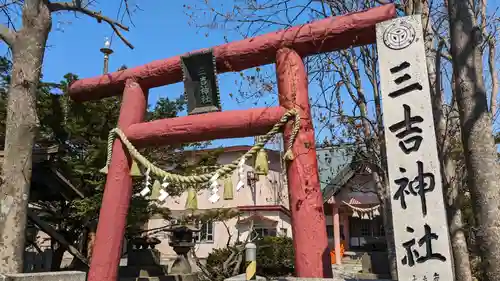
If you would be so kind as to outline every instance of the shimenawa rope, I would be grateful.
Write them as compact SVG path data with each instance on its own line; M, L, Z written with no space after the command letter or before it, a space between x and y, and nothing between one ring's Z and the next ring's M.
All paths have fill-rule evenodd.
M184 176L171 173L163 170L152 163L143 156L138 151L127 138L123 131L119 128L115 128L111 130L108 137L107 156L106 166L109 166L111 160L112 150L114 140L118 137L128 150L131 156L153 174L169 182L174 183L186 184L205 183L209 181L215 175L222 177L230 173L237 168L242 158L246 160L253 156L264 147L267 142L294 116L294 121L291 135L288 141L287 149L284 156L285 160L293 160L294 156L292 151L292 147L300 128L300 115L296 109L293 109L286 112L282 117L278 123L274 125L272 129L265 135L248 151L241 157L229 164L222 166L214 172L198 175Z

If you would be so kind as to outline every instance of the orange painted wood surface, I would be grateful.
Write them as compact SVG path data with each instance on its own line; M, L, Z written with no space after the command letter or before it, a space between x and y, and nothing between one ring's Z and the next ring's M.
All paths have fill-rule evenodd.
M299 111L301 118L301 127L292 148L295 159L287 164L287 172L289 200L292 217L293 242L295 251L295 273L296 277L321 278L330 278L332 274L326 229L326 221L323 206L323 198L320 188L314 131L308 95L308 80L304 64L299 54L291 49L283 49L277 52L276 70L280 105L289 109L294 108ZM288 123L284 132L284 143L288 142L292 132L292 123Z
M265 134L280 120L287 110L282 107L270 107L268 108L259 108L244 110L236 110L195 115L151 121L132 125L125 130L126 137L136 146L141 147L155 145L160 145L186 143L212 140L217 139L246 137Z
M108 172L100 212L95 244L88 275L88 281L106 281L117 280L119 263L121 256L122 244L125 232L126 220L129 206L132 194L132 179L130 175L130 167L132 162L129 153L125 151L120 140L114 140L111 162ZM139 84L132 81L128 81L123 94L123 99L118 122L118 128L125 128L135 123L142 122L144 119L147 103L147 92L143 91Z

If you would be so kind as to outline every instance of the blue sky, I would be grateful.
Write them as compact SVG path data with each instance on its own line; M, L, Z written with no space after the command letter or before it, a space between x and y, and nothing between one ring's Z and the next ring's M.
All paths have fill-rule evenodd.
M122 33L135 47L132 51L116 37L112 37L112 48L115 52L110 56L109 71L114 71L124 64L130 67L141 65L151 61L175 56L194 50L217 45L224 43L223 33L215 31L210 31L210 36L206 37L203 33L197 34L197 28L189 26L187 17L184 13L183 3L187 1L174 1L140 1L140 7L143 11L138 11L132 16L135 27L129 24L131 31ZM112 29L105 23L98 24L96 20L82 15L76 16L72 13L59 13L54 16L53 28L49 38L47 51L45 57L43 67L44 80L58 82L68 72L76 73L80 78L91 77L102 74L103 54L98 51L103 46L105 37L111 37ZM250 108L254 104L240 104L228 97L228 93L236 91L235 82L235 74L221 74L219 78L223 110ZM177 98L183 91L183 83L178 83L173 85L152 89L149 98L149 104L153 106L159 97L166 97ZM105 15L115 18L118 10L120 1L116 0L100 1L99 7ZM253 138L218 141L214 144L253 144Z

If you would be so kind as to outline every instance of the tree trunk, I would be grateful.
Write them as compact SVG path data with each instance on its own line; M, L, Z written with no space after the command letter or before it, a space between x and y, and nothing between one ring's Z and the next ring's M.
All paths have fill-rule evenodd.
M390 191L386 183L381 176L377 172L373 172L372 176L376 184L377 192L378 197L381 203L383 213L382 215L387 246L387 250L389 265L390 272L392 280L398 280L396 255L395 248L394 232L392 216L392 209Z
M428 23L424 26L425 30L426 62L428 72L435 127L436 135L438 140L438 146L441 169L443 176L443 191L448 194L446 210L447 209L449 227L454 264L455 278L456 281L472 281L472 276L466 239L463 230L462 216L458 197L460 185L457 179L457 160L449 152L453 150L452 143L457 139L460 132L457 128L456 119L448 114L444 115L444 98L442 94L440 74L441 69L440 56L435 54L441 52L441 48L438 48L437 52L433 51L435 38L429 9L428 2L424 1L418 1L419 6L422 13L423 22Z
M23 258L25 243L25 230L32 166L32 150L38 125L38 121L36 109L36 95L39 82L43 57L47 39L51 26L51 16L49 10L42 1L25 1L23 8L23 28L18 31L12 47L13 63L11 82L8 94L4 158L2 173L0 200L0 272L10 273L23 272Z
M439 128L444 135L439 137L443 139L441 157L441 162L443 173L443 179L444 183L443 188L446 192L446 203L449 228L454 262L455 276L455 280L460 281L472 281L473 277L469 250L466 236L464 230L463 216L462 213L464 194L465 190L463 181L465 170L459 168L460 164L464 161L463 157L458 155L456 152L460 147L455 147L461 144L460 139L460 127L457 115L458 113L457 106L454 97L451 106L446 113L447 123L443 117ZM453 97L456 93L452 85L452 91ZM443 108L441 101L441 111Z
M465 170L458 167L464 162L463 156L458 156L456 152L459 148L453 146L461 145L460 138L460 126L458 120L458 111L456 103L453 98L452 107L448 110L447 115L448 120L447 131L446 141L444 145L442 160L444 186L443 187L446 191L447 212L455 270L455 280L460 281L473 281L473 276L469 250L464 228L464 218L462 213L464 194L466 192L464 180ZM452 91L454 97L455 93L453 85Z
M467 173L467 180L471 195L478 230L477 236L483 268L483 281L495 281L500 280L500 229L500 197L498 180L499 176L497 162L497 154L492 133L492 122L488 107L483 75L482 55L480 50L481 30L477 27L474 12L468 1L464 0L449 0L448 7L450 22L451 48L457 105L459 110L462 142L464 147L464 154Z
M461 179L461 171L457 171L457 161L453 159L451 155L445 154L442 162L444 173L443 179L444 183L443 189L445 190L447 195L446 197L448 221L454 265L455 277L455 281L472 281L473 278L468 249L467 242L463 227L464 227L461 207L462 209L462 203L463 191ZM453 119L448 123L454 123ZM448 138L452 137L448 133ZM451 141L447 141L448 145Z
M472 281L473 279L469 254L466 237L463 228L462 213L460 208L448 207L449 225L451 238L451 242L453 253L454 264L455 270L455 281Z

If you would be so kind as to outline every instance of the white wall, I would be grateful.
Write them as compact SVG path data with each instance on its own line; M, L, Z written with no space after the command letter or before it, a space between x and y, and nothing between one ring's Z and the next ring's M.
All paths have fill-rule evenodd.
M270 170L267 176L259 176L259 180L256 183L256 190L255 203L252 191L245 177L244 181L245 185L238 193L234 188L234 197L232 200L223 200L223 188L219 189L220 200L214 204L208 201L210 194L210 190L200 190L197 195L199 209L225 208L241 206L258 205L282 205L287 208L289 204L288 195L288 190L284 181L281 176L281 169L279 160L279 156L274 153L268 153L270 164ZM187 196L187 191L180 196L167 198L162 206L174 210L184 210ZM239 152L229 152L221 154L219 158L219 164L225 164L230 163L239 157L244 151ZM230 175L235 189L239 180L238 171L235 171ZM253 170L253 163L249 161L244 166L245 174L249 171ZM225 178L221 178L219 181L222 188Z

